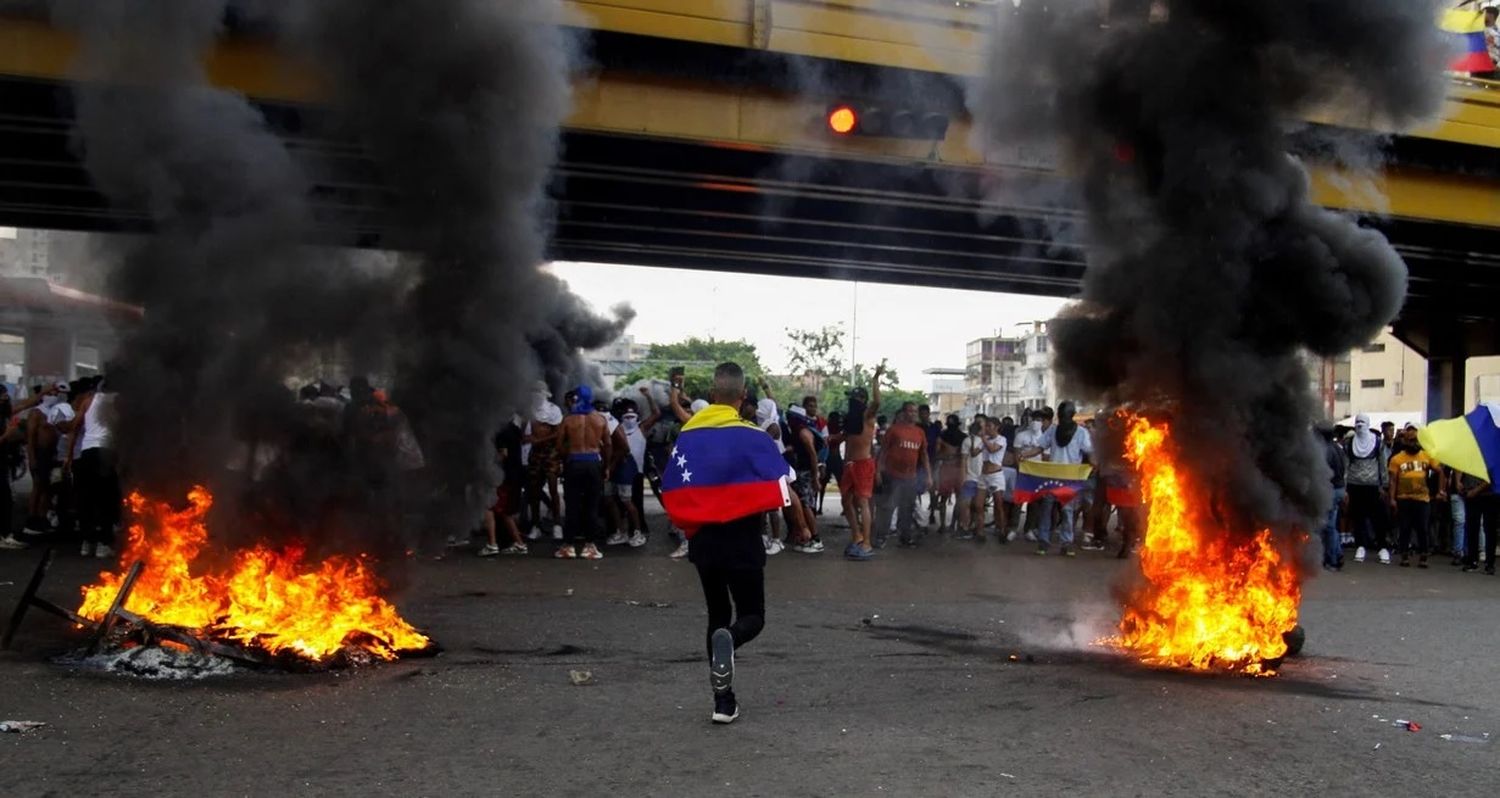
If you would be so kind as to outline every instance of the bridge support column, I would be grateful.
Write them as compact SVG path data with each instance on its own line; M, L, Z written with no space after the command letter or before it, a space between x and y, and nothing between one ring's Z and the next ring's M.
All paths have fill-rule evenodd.
M1429 421L1446 418L1461 416L1468 410L1465 406L1466 358L1462 357L1429 359L1428 370L1427 414Z

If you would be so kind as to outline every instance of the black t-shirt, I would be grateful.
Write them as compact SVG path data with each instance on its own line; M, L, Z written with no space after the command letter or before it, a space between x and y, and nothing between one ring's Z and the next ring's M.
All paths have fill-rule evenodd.
M700 528L689 541L689 560L699 567L733 570L757 570L765 568L766 556L762 535L763 514L755 514L721 524L708 524Z

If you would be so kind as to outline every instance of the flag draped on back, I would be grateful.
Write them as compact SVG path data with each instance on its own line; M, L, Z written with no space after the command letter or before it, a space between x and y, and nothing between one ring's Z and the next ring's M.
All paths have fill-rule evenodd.
M1446 68L1450 71L1470 73L1491 71L1496 69L1487 52L1484 37L1484 17L1476 1L1448 9L1442 16L1439 24L1442 30L1448 33L1455 43L1456 55Z
M697 413L684 425L662 473L662 503L673 523L691 537L705 524L722 523L789 505L788 477L790 469L772 439L761 429L740 419L737 408L715 404Z
M1465 473L1492 483L1500 476L1500 403L1486 403L1478 406L1464 417L1433 422L1418 432L1419 441L1425 451L1440 462Z
M1080 491L1087 487L1087 481L1092 472L1092 466L1085 464L1070 464L1031 460L1022 460L1019 466L1017 484L1014 491L1014 500L1018 503L1030 502L1049 495L1064 503L1071 501Z

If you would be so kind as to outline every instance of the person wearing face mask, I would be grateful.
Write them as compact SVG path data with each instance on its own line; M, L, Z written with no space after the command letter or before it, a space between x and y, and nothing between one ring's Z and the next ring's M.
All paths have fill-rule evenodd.
M1356 562L1365 562L1369 548L1376 548L1380 564L1389 564L1391 560L1387 544L1389 519L1386 502L1382 498L1382 492L1388 481L1388 470L1384 467L1380 436L1372 429L1368 415L1356 415L1354 432L1344 444L1346 467L1345 477L1348 500L1349 525L1354 535L1357 546L1355 556Z
M646 446L646 431L642 427L635 404L631 402L621 407L619 432L624 436L624 451L612 476L610 490L612 500L616 502L627 516L631 531L624 543L633 548L639 548L647 544L646 520L642 511L645 479L644 474Z
M1388 502L1395 512L1399 529L1397 545L1401 555L1399 566L1409 567L1414 536L1419 568L1427 568L1429 541L1428 527L1430 503L1432 496L1429 483L1431 477L1441 475L1441 465L1421 449L1414 427L1408 427L1394 439L1394 451L1389 462L1389 485ZM1440 501L1446 501L1446 491L1440 484L1436 497Z
M1020 461L1045 459L1045 434L1051 422L1052 412L1050 408L1042 407L1031 412L1030 418L1023 418L1024 426L1015 436L1015 454L1017 467ZM1035 533L1039 526L1041 502L1027 503L1024 523L1027 541L1037 541Z
M562 410L550 400L546 384L539 382L534 390L532 411L523 431L522 454L527 470L526 494L529 507L528 526L534 526L526 537L534 541L542 538L544 529L541 518L542 501L545 491L553 525L553 539L561 544L563 538L562 511L559 499L558 482L561 471L561 462L558 452L558 430L563 420Z
M1089 431L1074 421L1075 407L1071 400L1060 403L1057 414L1057 423L1046 432L1041 446L1049 452L1049 462L1071 464L1083 464L1089 462L1092 452L1092 443ZM1052 508L1057 502L1055 497L1046 494L1039 503L1038 554L1045 554L1051 542L1054 523ZM1063 556L1073 556L1074 518L1078 500L1075 496L1071 501L1061 506L1062 526L1059 537Z
M58 405L65 401L69 386L63 381L43 389L39 404L26 418L26 455L32 479L32 490L23 535L38 536L47 534L52 530L47 517L53 497L52 474L59 464L58 449L61 433L52 421L58 415Z

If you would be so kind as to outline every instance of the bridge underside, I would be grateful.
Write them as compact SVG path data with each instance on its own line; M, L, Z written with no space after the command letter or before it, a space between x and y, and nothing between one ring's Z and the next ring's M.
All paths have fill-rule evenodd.
M1082 217L1064 210L1032 208L986 201L983 172L921 160L871 160L795 154L736 144L568 130L552 193L556 205L551 258L974 289L1066 297L1077 292L1087 253L1075 242ZM0 225L106 232L147 230L148 219L141 211L111 206L92 186L70 140L72 94L66 84L42 80L0 79ZM1500 354L1500 331L1493 320L1500 292L1500 229L1400 218L1366 221L1392 238L1411 267L1410 295L1396 332L1418 349L1435 358ZM267 120L315 177L312 198L321 239L331 244L368 247L394 246L400 239L399 221L375 166L349 143L322 135L317 111L300 105L264 104Z

